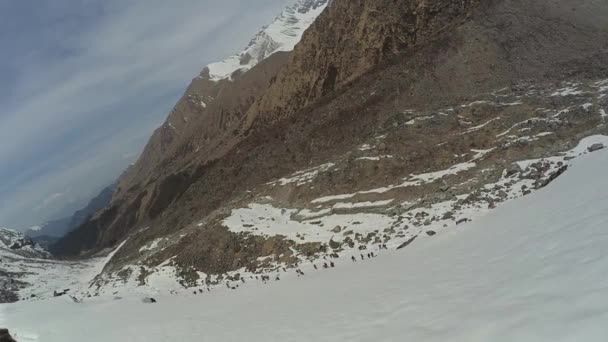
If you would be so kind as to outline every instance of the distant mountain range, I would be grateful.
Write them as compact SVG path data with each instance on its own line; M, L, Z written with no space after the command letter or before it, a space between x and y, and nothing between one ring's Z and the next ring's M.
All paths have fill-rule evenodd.
M35 241L46 247L76 228L101 209L105 208L110 202L115 185L110 185L102 190L97 196L90 200L88 204L83 208L77 211L71 216L49 221L41 225L33 227L28 230L24 233Z

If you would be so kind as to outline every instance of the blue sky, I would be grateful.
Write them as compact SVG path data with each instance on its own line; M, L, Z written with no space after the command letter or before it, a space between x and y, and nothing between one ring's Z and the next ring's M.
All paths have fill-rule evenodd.
M0 226L21 229L74 210L115 179L126 166L134 161L153 130L160 125L185 88L206 64L226 57L240 50L256 32L258 28L271 20L289 0L63 0L44 1L21 0L17 1L0 1L0 136Z

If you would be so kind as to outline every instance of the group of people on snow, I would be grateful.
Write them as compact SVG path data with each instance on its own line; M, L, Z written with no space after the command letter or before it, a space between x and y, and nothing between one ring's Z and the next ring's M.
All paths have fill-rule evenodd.
M338 259L341 257L336 253L332 253L322 257L325 260L321 266L324 269L335 268L336 266L333 260L328 260L328 256L332 259ZM261 275L254 275L249 276L252 279L261 280L265 284L270 281L271 277L272 276L263 274ZM374 258L378 255L372 251L366 253L361 253L360 256L361 261L365 261L366 256L368 260ZM239 287L239 284L232 284L227 281L226 286L228 289L235 290ZM295 271L298 277L306 275L300 268L296 268ZM378 247L379 250L388 249L386 244L379 244ZM203 289L193 290L193 294L203 294ZM351 257L352 262L358 262L357 258L354 254ZM245 278L241 277L235 281L245 283ZM278 273L273 280L280 281L280 277ZM319 270L319 267L313 263L314 270ZM287 272L287 268L283 267L283 272ZM207 287L207 292L211 292L211 288Z

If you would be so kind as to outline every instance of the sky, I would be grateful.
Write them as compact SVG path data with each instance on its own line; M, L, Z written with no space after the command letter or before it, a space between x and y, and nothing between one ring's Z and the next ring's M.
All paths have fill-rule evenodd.
M162 123L189 83L208 63L223 59L243 49L260 27L272 20L290 0L96 0L8 1L0 2L0 226L21 229L66 215L82 206L104 187L112 183L129 164L134 162L154 129Z

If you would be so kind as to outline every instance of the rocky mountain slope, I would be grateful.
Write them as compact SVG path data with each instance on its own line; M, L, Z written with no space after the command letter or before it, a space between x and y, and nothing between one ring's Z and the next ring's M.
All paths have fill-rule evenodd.
M115 197L123 202L137 200L137 194L145 191L152 192L155 188L144 185L166 177L181 170L201 163L200 157L206 160L209 153L227 140L231 140L236 133L242 115L265 89L286 59L286 52L292 50L301 37L303 33L326 7L329 0L298 0L280 13L272 23L260 30L243 51L222 61L208 65L192 82L169 116L165 124L155 131L136 165L128 169L122 177ZM256 66L255 70L247 71Z
M369 249L404 247L423 236L432 236L454 228L503 202L542 188L566 171L571 158L606 146L608 99L608 29L602 19L608 17L608 4L591 0L525 1L514 0L468 1L419 0L393 1L334 0L315 20L292 52L277 52L251 68L222 79L204 74L194 80L163 126L156 131L138 162L123 176L108 208L83 224L53 247L56 254L69 257L89 255L122 244L97 281L97 289L116 281L137 282L143 286L149 278L168 268L184 287L220 283L224 276L238 277L245 271L255 274L272 272L320 258L352 256Z

